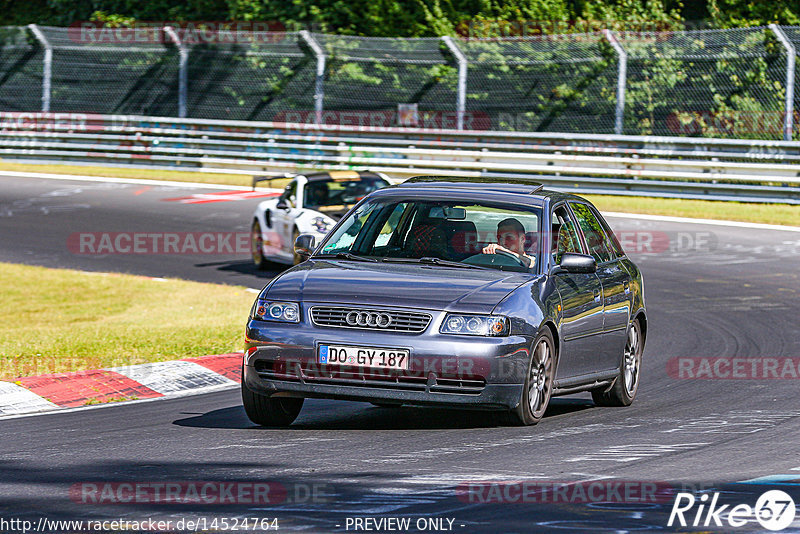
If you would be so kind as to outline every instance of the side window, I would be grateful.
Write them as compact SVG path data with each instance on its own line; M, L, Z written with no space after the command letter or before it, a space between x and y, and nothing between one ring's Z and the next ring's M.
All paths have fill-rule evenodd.
M610 239L604 230L601 224L590 208L586 204L570 202L570 205L575 213L580 227L584 235L589 250L589 254L593 256L598 264L609 261L615 258L614 252L614 248Z
M583 253L576 225L568 210L563 205L555 208L552 218L551 239L551 253L556 264L560 263L562 255L567 252Z
M284 200L291 208L297 207L297 181L293 181L287 185L281 195L279 200Z
M401 220L402 216L406 213L408 205L407 203L398 203L394 208L386 221L383 225L376 240L375 241L374 248L383 247L388 245L391 239L395 234Z
M610 243L614 252L617 257L625 256L626 254L624 250L617 237L606 221L599 213L594 207L590 207L591 211L599 221L606 234L610 239Z

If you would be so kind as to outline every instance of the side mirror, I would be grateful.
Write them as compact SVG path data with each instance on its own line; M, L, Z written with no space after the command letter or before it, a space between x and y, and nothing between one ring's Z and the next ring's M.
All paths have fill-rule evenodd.
M300 234L296 239L294 246L294 252L304 260L308 258L312 253L316 245L315 240L315 236L311 234Z
M276 204L276 208L279 209L284 210L289 209L289 206L284 199L280 199Z
M559 272L576 273L595 273L597 268L595 259L589 255L574 253L564 253L558 266L554 269L553 274L558 274Z

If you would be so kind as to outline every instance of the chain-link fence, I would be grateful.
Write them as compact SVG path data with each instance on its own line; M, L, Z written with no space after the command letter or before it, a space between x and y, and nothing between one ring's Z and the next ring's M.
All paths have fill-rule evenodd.
M775 139L800 138L800 93L796 88L800 78L793 60L800 49L800 26L776 26L739 29L642 33L608 32L485 39L437 38L371 38L300 32L216 32L198 36L179 29L152 28L142 36L125 29L103 34L84 33L78 28L31 27L0 27L0 111L54 111L335 124L375 127L407 126L420 128L696 136Z

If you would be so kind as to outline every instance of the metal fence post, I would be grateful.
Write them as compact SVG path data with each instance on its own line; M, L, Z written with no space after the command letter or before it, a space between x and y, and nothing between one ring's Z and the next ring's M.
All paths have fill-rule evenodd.
M317 60L316 69L316 78L314 99L315 103L315 124L322 124L322 119L324 95L324 80L326 61L325 53L320 45L306 29L299 32L300 36L314 54Z
M188 51L184 44L180 39L172 26L166 26L162 29L179 50L179 70L178 93L178 114L179 118L185 118L187 114L188 73Z
M614 49L618 56L618 75L616 95L615 124L615 134L621 135L623 133L625 102L627 67L627 53L618 41L612 30L604 29L603 34Z
M457 97L456 110L457 108L457 130L464 130L465 103L468 61L466 57L450 36L442 36L441 38L450 52L456 59L458 63L458 74Z
M51 90L52 66L52 56L53 50L51 45L47 38L41 31L36 24L29 24L28 27L34 36L44 49L43 75L42 88L42 112L50 112Z
M795 84L795 79L796 57L797 52L794 46L777 24L769 24L769 27L779 40L786 51L787 55L786 89L785 104L785 114L783 128L784 140L788 141L792 141L793 125L793 111Z

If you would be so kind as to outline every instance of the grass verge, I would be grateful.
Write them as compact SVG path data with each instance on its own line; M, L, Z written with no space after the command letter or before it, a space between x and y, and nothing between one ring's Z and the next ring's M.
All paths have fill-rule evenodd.
M796 226L800 226L800 206L769 204L673 199L603 195L583 195L603 211L609 211L737 221ZM0 171L34 172L144 179L153 179L244 186L251 186L253 176L246 174L224 174L182 171L71 165L37 165L0 161ZM277 179L270 182L261 182L265 187L283 188L289 180Z
M252 186L252 175L246 174L226 174L190 171L141 169L137 168L109 167L60 164L44 165L18 163L7 161L0 161L0 171L35 172L44 173L108 177L120 178L161 180L243 186ZM261 183L267 186L267 181Z
M240 287L175 280L159 281L135 275L97 273L0 263L4 286L0 298L0 378L6 379L52 373L84 370L242 351L244 325L255 295Z

